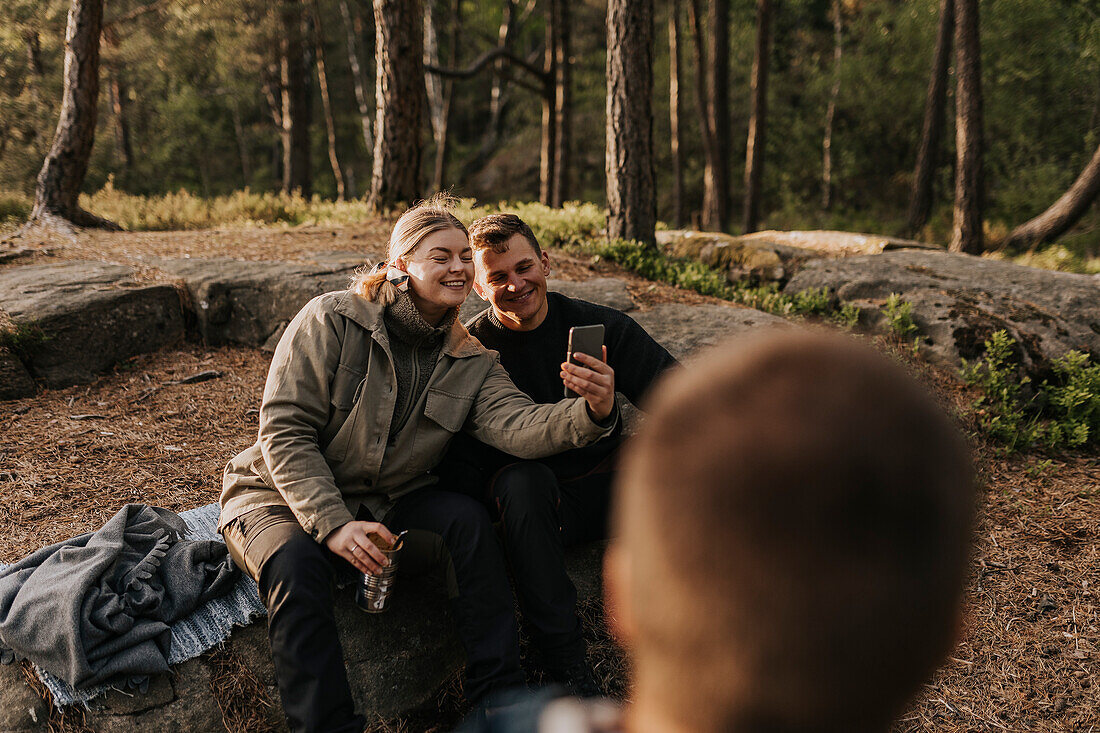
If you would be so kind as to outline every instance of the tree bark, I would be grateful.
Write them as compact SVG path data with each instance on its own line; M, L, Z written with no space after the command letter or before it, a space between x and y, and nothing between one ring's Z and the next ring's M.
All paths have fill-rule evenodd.
M102 27L102 41L109 52L104 60L109 84L109 99L114 119L115 142L118 153L122 160L124 170L128 172L133 168L133 151L128 120L127 100L128 92L122 73L121 62L117 57L120 45L118 35L113 27Z
M653 0L609 0L607 14L607 110L606 175L608 208L608 237L635 240L655 249L656 206L653 161L652 116Z
M353 17L348 0L339 0L339 5L345 28L349 62L352 73L353 83L360 118L362 133L365 149L368 154L372 154L374 146L372 128L372 117L366 92L367 84L366 76L360 65L357 39L362 33L362 22L357 7Z
M280 40L281 120L282 124L280 133L283 149L283 165L282 188L284 193L298 193L305 197L311 196L312 192L309 133L311 110L302 27L303 21L301 0L281 0L279 9L282 32Z
M956 24L955 30L957 90L956 95L956 175L953 236L949 247L950 251L980 254L984 249L982 224L983 202L983 114L980 59L979 0L955 0Z
M571 39L571 23L570 0L558 0L558 28L554 50L555 60L554 89L555 97L555 109L554 162L553 167L555 174L552 182L550 206L560 209L569 194L570 155L572 131L572 77L570 53Z
M841 73L843 30L842 6L840 0L833 0L834 45L833 62L833 73L834 77L827 108L824 128L823 145L822 192L821 206L823 210L829 210L832 202L832 170L833 166L832 153L833 129L836 111L841 85Z
M693 42L693 59L696 70L695 79L695 93L704 158L703 184L704 188L703 206L701 221L703 228L716 229L720 228L722 216L716 207L719 199L714 194L708 195L707 191L714 191L717 185L715 178L718 167L715 132L712 126L711 101L708 94L707 49L699 0L690 0L688 7L689 25Z
M250 184L251 180L251 168L248 150L248 145L238 100L234 98L230 100L229 108L231 113L241 166L243 185L246 189Z
M683 226L683 175L681 155L682 139L680 127L680 119L682 112L679 89L681 80L680 27L680 0L672 0L669 8L668 29L670 66L669 73L670 152L672 173L672 212L673 226L678 229Z
M1088 164L1068 190L1043 213L1014 229L1001 244L1011 249L1020 249L1055 240L1076 224L1100 194L1100 147L1098 147Z
M934 179L945 121L948 76L954 29L954 0L941 0L940 13L932 68L927 89L921 138L914 173L905 236L915 236L927 222L930 216L934 191Z
M453 80L436 74L425 74L425 83L427 95L429 115L435 143L435 161L431 191L442 191L448 145L450 108L453 90ZM426 66L439 67L440 63L437 33L435 19L434 0L426 0L424 8L424 62ZM452 8L451 37L449 43L449 68L457 67L457 58L460 17L460 3L456 0Z
M424 88L422 18L420 0L374 0L376 40L376 115L374 161L368 206L376 210L390 209L401 203L410 204L420 197L419 172L421 160L420 128L422 123Z
M561 0L548 0L544 59L544 73L542 93L542 128L540 152L540 202L548 206L552 206L552 192L557 172L555 168L555 152L557 144L557 108L557 99L555 83L557 75L557 57L555 52L559 42Z
M315 63L324 118L325 118L329 160L335 180L338 201L344 201L346 197L344 177L338 157L335 123L329 91L324 52L324 35L319 5L317 0L311 0L313 40L315 56Z
M728 226L731 137L730 124L729 81L729 0L711 0L710 11L713 44L709 77L710 115L710 127L714 136L714 150L713 173L707 179L712 185L704 187L704 211L712 211L714 219L710 227L724 231ZM714 200L709 205L705 200L709 197Z
M50 150L38 175L31 223L41 223L68 230L70 225L118 229L117 225L83 210L77 205L80 189L86 175L90 156L94 144L99 86L98 70L103 9L103 0L72 0L67 17L64 70L64 89L58 124Z
M743 213L743 233L755 232L758 228L762 180L765 158L767 120L767 87L770 56L772 8L771 0L757 0L757 24L751 85L751 107L746 155L744 208Z

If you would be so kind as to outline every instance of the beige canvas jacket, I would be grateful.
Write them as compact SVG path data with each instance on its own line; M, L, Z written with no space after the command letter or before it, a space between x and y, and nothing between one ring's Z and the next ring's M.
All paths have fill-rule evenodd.
M352 519L363 504L380 520L398 497L438 480L427 472L437 464L453 435L461 430L518 457L537 458L587 444L611 432L618 415L604 428L590 418L583 399L576 398L553 404L537 404L514 386L495 353L487 350L456 321L445 340L436 367L407 424L393 436L389 435L395 402L396 378L382 307L348 290L317 296L290 323L276 349L268 375L259 416L259 439L231 460L224 470L219 530L248 511L266 505L289 505L304 530L320 543L332 531Z

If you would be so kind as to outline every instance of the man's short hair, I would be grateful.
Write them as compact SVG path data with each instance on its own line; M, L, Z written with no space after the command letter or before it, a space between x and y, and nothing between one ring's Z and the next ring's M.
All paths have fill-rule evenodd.
M849 337L793 329L721 348L674 374L656 391L640 433L629 444L616 489L616 533L629 562L634 667L667 697L657 703L691 729L753 731L884 731L953 644L967 561L973 511L973 477L968 448L952 422L920 385L892 360Z
M475 251L488 249L499 254L507 251L507 243L515 234L520 234L529 242L533 249L536 257L541 256L541 248L531 228L518 215L505 213L488 215L475 221L469 228L471 246Z

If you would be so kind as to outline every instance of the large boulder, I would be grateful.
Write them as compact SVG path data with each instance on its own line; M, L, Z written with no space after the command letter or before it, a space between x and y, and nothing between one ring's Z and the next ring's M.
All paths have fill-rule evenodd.
M753 309L734 306L714 305L662 304L631 315L652 337L663 345L675 358L682 359L699 349L714 345L739 335L746 335L762 329L792 327L791 322L777 316Z
M6 347L0 345L0 401L17 399L30 396L35 393L35 383L18 355Z
M90 261L68 261L63 263L16 267L0 271L0 308L7 312L20 334L20 354L29 374L49 387L61 387L90 381L120 361L179 341L185 331L180 295L173 286L137 281L133 268Z
M912 315L922 337L922 351L929 357L951 366L982 355L985 341L996 330L1004 329L1018 343L1023 367L1033 373L1042 373L1053 359L1072 349L1085 351L1100 359L1100 280L1095 277L1044 270L974 256L948 253L905 250L874 255L806 262L784 288L787 293L812 288L829 288L843 301L857 305L882 322L884 304L893 292L912 305Z
M657 241L668 255L697 260L711 267L725 272L730 282L748 281L783 281L804 262L817 258L873 254L899 249L941 249L935 245L883 236L832 231L766 231L737 236L720 233L685 230L672 230L657 232Z
M153 259L149 264L181 280L190 300L189 311L193 314L195 330L204 343L211 346L232 345L260 346L288 321L315 295L346 288L356 268L362 261L358 255L321 257L317 263L295 263L244 261L227 258Z

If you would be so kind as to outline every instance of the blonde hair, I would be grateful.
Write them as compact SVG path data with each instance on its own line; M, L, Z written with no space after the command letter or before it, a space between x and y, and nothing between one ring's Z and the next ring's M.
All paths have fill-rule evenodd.
M373 266L365 266L355 272L350 289L368 300L387 306L397 299L399 292L396 286L387 280L388 265L400 258L407 258L427 236L435 232L453 228L470 237L467 228L451 211L459 200L444 191L416 204L405 212L397 221L390 236L386 260Z

